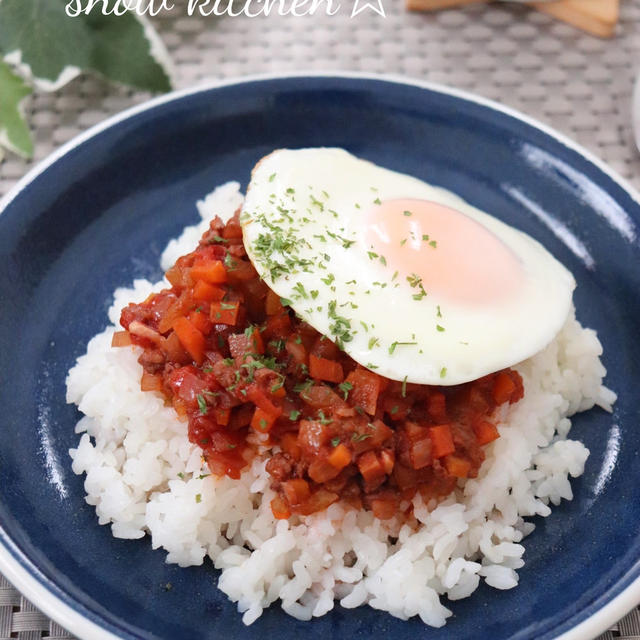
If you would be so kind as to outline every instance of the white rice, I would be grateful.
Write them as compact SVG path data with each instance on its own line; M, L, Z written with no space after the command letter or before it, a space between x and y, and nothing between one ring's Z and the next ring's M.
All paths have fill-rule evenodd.
M141 391L137 348L110 348L122 307L168 285L137 280L130 289L118 289L108 317L113 324L90 341L86 355L80 357L67 378L67 402L76 403L84 415L75 429L81 437L77 448L70 450L75 474L85 473L86 502L95 506L100 524L110 524L114 537L139 538L150 533L153 549L161 547L167 551L166 561L184 566L201 565L208 556L221 572L217 586L237 605L246 625L254 621L277 599L287 613L303 621L329 612L337 599L345 609L367 604L403 619L418 615L428 626L441 627L452 613L441 603L442 595L453 601L471 595L481 580L500 590L517 586L517 569L524 565L522 539L535 528L524 517L550 515L550 505L573 498L569 477L582 475L589 452L581 442L567 438L571 415L598 405L609 411L616 395L601 384L606 371L598 358L603 351L594 331L582 328L572 315L554 341L542 352L516 367L524 379L525 397L516 405L503 409L499 417L500 438L486 448L487 458L476 479L468 480L440 505L424 505L419 495L414 499L414 513L420 524L415 530L394 520L380 522L369 512L356 512L336 503L323 513L279 522L272 517L269 501L274 497L263 462L256 459L240 480L199 476L209 473L198 447L188 442L186 426L157 394ZM228 183L197 204L203 221L170 242L162 257L162 268L168 268L179 256L192 250L214 214L228 218L242 201L238 183Z

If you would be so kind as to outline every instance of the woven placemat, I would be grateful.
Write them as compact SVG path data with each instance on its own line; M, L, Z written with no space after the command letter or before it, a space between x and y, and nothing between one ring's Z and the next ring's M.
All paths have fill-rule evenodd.
M329 16L319 14L307 17L209 18L186 17L183 0L173 11L155 18L155 23L175 62L175 87L193 86L213 79L265 72L300 70L351 70L399 74L455 86L501 102L549 124L588 148L640 189L640 157L633 143L630 107L633 79L640 70L640 3L636 0L622 0L620 25L616 38L607 41L594 38L517 4L481 4L430 14L406 13L400 0L383 0L387 18L366 10L351 19L348 11ZM148 94L106 84L96 78L85 77L76 79L56 94L37 94L30 99L27 112L35 134L35 159L30 163L10 155L0 163L0 196L7 192L31 166L77 134L117 112L148 99ZM30 640L37 638L67 639L73 637L35 608L0 576L0 640L11 638ZM623 638L640 640L640 610L634 611L600 639Z

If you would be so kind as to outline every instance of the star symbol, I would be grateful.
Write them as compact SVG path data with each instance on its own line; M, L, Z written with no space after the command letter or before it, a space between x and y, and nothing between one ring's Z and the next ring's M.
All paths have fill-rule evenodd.
M352 12L350 17L352 18L368 8L373 10L373 11L381 16L386 18L385 10L382 4L382 0L375 0L375 2L371 2L359 0L355 0Z

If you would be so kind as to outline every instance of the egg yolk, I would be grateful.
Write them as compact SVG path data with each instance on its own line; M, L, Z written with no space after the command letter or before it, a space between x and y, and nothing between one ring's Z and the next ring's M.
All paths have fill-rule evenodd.
M522 264L515 254L484 226L458 211L442 204L418 199L396 199L384 201L367 212L365 239L367 250L383 256L389 269L396 271L415 288L423 287L427 294L433 293L445 299L465 304L489 306L515 295L524 278Z

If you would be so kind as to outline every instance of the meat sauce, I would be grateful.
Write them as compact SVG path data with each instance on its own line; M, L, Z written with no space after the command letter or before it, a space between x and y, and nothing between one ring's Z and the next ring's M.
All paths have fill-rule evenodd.
M237 214L226 224L216 217L194 251L180 258L165 274L172 287L122 310L121 323L125 330L115 334L113 346L137 345L143 349L139 359L143 369L141 389L160 392L188 426L189 441L200 446L212 474L237 478L256 455L267 455L266 467L276 494L270 505L276 518L319 512L340 498L358 509L367 509L383 520L394 516L418 490L425 500L447 496L462 478L475 477L484 458L483 447L500 436L491 418L499 404L517 402L523 395L523 383L517 371L506 369L465 384L449 387L419 385L389 380L359 365L332 342L296 316L260 278L247 257Z

